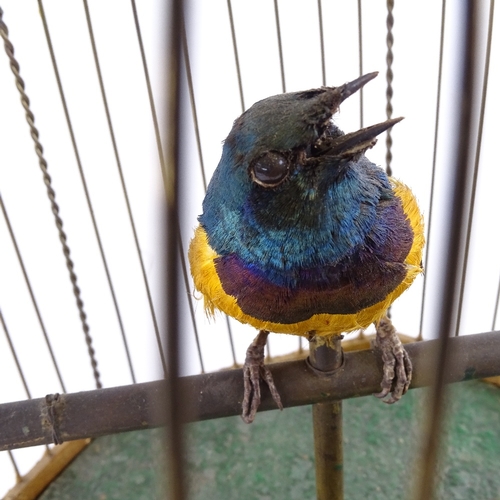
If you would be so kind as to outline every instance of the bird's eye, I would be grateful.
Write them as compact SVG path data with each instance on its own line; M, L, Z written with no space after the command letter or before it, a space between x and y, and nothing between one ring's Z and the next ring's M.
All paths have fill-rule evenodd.
M289 161L284 155L274 152L268 152L254 160L251 166L251 171L252 179L257 183L265 187L274 187L280 184L288 176L289 170Z

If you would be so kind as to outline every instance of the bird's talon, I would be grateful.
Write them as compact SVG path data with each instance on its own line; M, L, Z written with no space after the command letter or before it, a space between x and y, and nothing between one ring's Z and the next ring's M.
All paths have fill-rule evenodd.
M376 336L375 345L381 351L384 364L383 369L383 378L381 383L382 391L374 395L388 404L392 404L400 400L403 395L407 392L411 382L412 374L412 366L411 361L398 336L394 327L388 318L384 316L376 326ZM387 399L382 399L389 396Z
M385 400L383 400L384 403L389 404L393 404L397 402L398 400L399 402L399 398L395 398L391 396L389 399Z
M374 393L373 396L378 397L376 398L382 399L386 397L390 392L390 390L384 390L378 393Z
M270 390L271 394L279 409L283 411L283 406L281 400L281 398L274 383L274 378L273 380L272 374L268 367L262 364L261 369L261 376L268 386Z
M242 404L242 418L245 423L252 423L254 419L261 401L260 379L264 380L268 386L273 399L281 411L283 407L280 396L275 386L271 371L264 363L264 349L269 332L262 329L247 350L245 362L243 367L244 383L244 396Z

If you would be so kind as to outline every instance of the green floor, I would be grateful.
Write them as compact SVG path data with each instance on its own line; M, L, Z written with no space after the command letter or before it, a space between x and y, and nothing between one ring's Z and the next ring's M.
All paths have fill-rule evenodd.
M238 416L188 425L189 499L204 500L248 499L271 500L315 499L314 457L310 406L258 414L255 424L245 425ZM425 405L426 389L411 390L397 405L385 405L371 396L344 402L345 499L408 499L421 444L422 409ZM444 455L438 473L439 482L437 499L487 500L500 499L500 390L480 382L468 382L452 386L449 397ZM159 429L103 437L92 443L40 498L44 500L69 499L132 500L163 498L159 493L157 465L160 454L161 436Z

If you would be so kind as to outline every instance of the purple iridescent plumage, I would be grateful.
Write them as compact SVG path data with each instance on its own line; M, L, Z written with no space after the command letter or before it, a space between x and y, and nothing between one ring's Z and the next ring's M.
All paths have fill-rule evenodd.
M235 297L239 306L245 314L264 320L288 324L306 320L313 314L351 314L381 301L402 282L408 269L404 261L411 247L413 239L413 231L397 197L380 203L377 209L376 223L362 244L354 248L352 253L344 257L337 264L297 270L293 281L297 284L293 287L272 282L264 269L252 264L245 264L237 255L233 254L218 258L215 263L218 275L225 292Z

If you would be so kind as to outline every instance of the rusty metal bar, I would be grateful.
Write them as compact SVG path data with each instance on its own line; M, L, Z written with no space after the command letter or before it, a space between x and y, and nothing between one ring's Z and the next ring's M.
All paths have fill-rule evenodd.
M165 418L159 410L163 407L164 381L152 382L62 395L50 405L50 415L45 398L0 404L0 450L11 449L51 443L54 430L61 440L65 441L116 433L157 427L164 424ZM319 377L301 360L272 364L271 370L284 407L314 404L368 395L380 390L380 381L382 377L382 359L372 350L345 352L343 366L331 376ZM243 392L243 377L241 368L180 378L180 388L187 421L197 421L236 415L240 415ZM500 331L450 338L448 346L451 363L445 375L445 383L457 382L500 375ZM413 363L414 369L412 388L428 386L434 382L434 369L440 341L432 340L405 345ZM274 410L276 406L266 386L262 386L261 411Z
M343 500L343 442L342 419L342 400L325 403L317 403L313 405L313 423L315 454L316 484L317 500ZM341 345L341 336L335 336L326 344L319 345L317 337L310 340L310 355L307 363L318 377L331 377L342 367L343 359L343 353Z
M447 232L442 252L444 262L441 288L439 292L437 305L439 313L436 324L439 335L438 354L431 372L433 376L432 390L429 405L428 428L423 440L423 451L421 459L421 470L418 478L415 498L422 500L433 498L436 478L436 470L441 444L443 424L445 416L445 384L447 373L452 368L454 361L450 351L450 340L458 320L458 308L462 305L459 301L460 294L461 266L464 256L467 214L469 209L471 173L473 169L472 156L473 148L472 133L476 91L478 87L476 58L478 45L477 38L480 31L480 2L476 0L469 0L461 5L461 26L460 43L457 48L459 63L456 77L457 89L455 105L457 110L456 119L457 126L454 132L455 143L450 150L452 171L449 176L450 197L445 209L448 215Z

